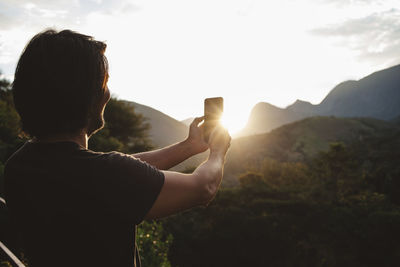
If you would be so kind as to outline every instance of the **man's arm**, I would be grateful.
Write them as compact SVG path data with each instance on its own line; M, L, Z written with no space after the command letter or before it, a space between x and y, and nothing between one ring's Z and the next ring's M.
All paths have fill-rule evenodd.
M182 211L195 206L206 205L211 201L217 192L222 179L224 162L226 153L230 145L231 138L225 129L217 128L210 137L210 154L208 160L202 164L191 174L185 174L176 172L164 171L165 179L164 184L158 197L151 209L145 217L145 219L151 219L163 217Z
M199 117L194 119L190 126L189 131L189 135L187 139L183 141L178 143L161 149L145 152L134 154L133 156L154 166L162 170L167 170L180 163L192 156L197 154L203 152L208 149L208 144L204 142L202 132L202 126L199 126L199 124L203 119L203 117Z

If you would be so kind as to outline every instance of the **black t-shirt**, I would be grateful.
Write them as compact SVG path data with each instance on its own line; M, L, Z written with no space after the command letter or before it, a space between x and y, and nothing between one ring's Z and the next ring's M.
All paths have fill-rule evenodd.
M136 225L140 223L153 205L164 183L164 174L152 166L132 156L117 152L101 153L85 149L73 142L42 143L29 141L8 160L5 167L6 199L11 216L15 221L16 227L21 234L24 248L31 266L67 266L71 267L84 266L130 267L140 265L135 244Z

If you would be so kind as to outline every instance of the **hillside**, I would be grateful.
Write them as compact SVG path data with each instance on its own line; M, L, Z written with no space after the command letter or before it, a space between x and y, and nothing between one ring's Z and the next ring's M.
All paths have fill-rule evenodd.
M284 109L279 108L267 103L258 103L252 110L248 123L245 128L240 134L242 136L266 132L289 122L295 121L307 117L318 116L357 117L370 117L385 120L392 120L400 115L400 64L371 74L357 81L345 81L335 86L320 104L314 105L308 102L299 100Z
M251 162L242 160L240 155L232 164L250 171L240 177L238 186L229 188L221 188L216 197L207 208L192 209L186 213L168 218L164 228L175 236L169 254L174 259L173 266L208 266L209 260L196 255L200 250L205 255L212 255L212 266L265 266L266 261L271 266L355 266L360 267L397 266L399 261L400 211L400 128L392 128L389 123L368 119L341 119L317 117L290 124L273 131L274 135L260 135L259 139L271 148L276 147L275 141L282 143L284 148L293 150L297 135L304 135L314 137L303 145L319 140L323 143L328 140L347 133L357 140L345 145L339 143L331 144L329 150L319 153L310 160L299 162L281 162L268 158L257 168L247 169ZM249 149L258 149L254 143ZM231 257L233 252L240 256ZM251 138L242 139L251 142Z
M266 133L242 137L233 140L230 149L228 153L223 185L228 186L237 183L237 177L248 168L257 168L265 158L272 158L281 161L301 161L309 159L321 151L327 150L330 142L341 141L347 143L373 134L384 129L390 129L398 125L398 119L388 122L371 118L348 118L322 117L318 116L302 119L300 115L288 110L283 110L282 114L290 114L287 117L279 115L280 110L266 103L259 103L255 109L258 110L270 110L269 114L275 114L276 118L270 117L264 117L264 119L269 119L272 125L278 126L280 122L290 123ZM159 147L169 145L182 140L187 136L188 128L184 124L150 107L136 103L130 102L135 107L135 111L144 115L152 126L150 133L152 142ZM188 159L173 169L180 171L197 166L207 158L207 152ZM297 118L297 122L289 121L290 116Z
M150 132L150 138L153 144L157 147L163 147L183 140L187 137L188 131L188 127L184 124L165 114L151 107L134 102L130 102L126 101L133 106L136 112L142 114L146 118L148 123L150 123L151 127Z
M390 121L396 124L400 125L400 116L397 117Z
M336 87L332 90L320 104L316 106L316 113L320 115L332 115L344 117L372 117L385 120L391 120L400 114L400 64L393 67L380 71L374 73L358 81L347 82Z
M224 184L229 186L235 184L239 175L250 169L258 169L264 159L269 158L281 161L288 161L288 162L308 160L314 156L320 151L326 151L329 147L329 143L340 141L346 143L350 143L356 140L361 140L368 136L372 136L382 131L399 127L396 124L380 120L368 118L346 118L324 117L311 117L282 126L267 133L239 138L232 141L231 149L228 153L226 167L225 166Z

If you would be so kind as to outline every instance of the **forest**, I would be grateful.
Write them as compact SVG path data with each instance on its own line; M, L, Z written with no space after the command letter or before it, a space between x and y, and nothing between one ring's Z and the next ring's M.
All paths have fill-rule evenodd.
M306 143L307 151L314 151L302 157L288 157L283 145L272 147L280 153L255 153L257 165L233 155L228 156L227 169L234 177L236 182L223 186L212 203L207 208L196 208L164 219L142 223L138 229L137 242L142 258L143 266L333 266L397 266L400 261L400 158L400 120L395 120L355 138L331 141L326 149L321 149L320 142L313 147ZM106 127L90 139L89 148L95 151L110 151L115 150L132 153L154 148L149 138L148 131L151 126L141 114L136 113L133 107L113 97L105 109ZM3 79L0 83L0 196L4 195L2 170L8 157L26 141L27 137L21 134L19 118L13 106L10 82ZM1 228L0 237L23 259L23 248L18 247L10 233ZM3 208L0 214L1 225L9 223ZM6 259L1 255L0 266L9 266ZM229 165L241 166L238 170L230 171ZM298 127L304 127L308 120L298 122ZM262 146L258 143L261 150L271 148L267 145ZM320 121L337 121L332 117L326 119ZM194 166L185 172L193 171ZM355 132L350 128L349 133Z

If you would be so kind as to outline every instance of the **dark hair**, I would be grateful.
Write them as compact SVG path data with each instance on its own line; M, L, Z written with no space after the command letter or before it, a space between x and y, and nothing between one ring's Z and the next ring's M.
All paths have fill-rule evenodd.
M15 106L21 118L23 132L35 137L43 137L60 133L75 133L79 130L87 127L94 107L99 104L104 95L105 82L108 77L108 64L104 52L106 48L106 44L93 39L93 37L66 30L59 32L49 29L34 36L26 46L18 62L12 87Z

